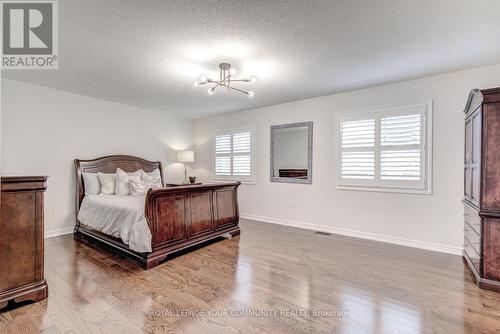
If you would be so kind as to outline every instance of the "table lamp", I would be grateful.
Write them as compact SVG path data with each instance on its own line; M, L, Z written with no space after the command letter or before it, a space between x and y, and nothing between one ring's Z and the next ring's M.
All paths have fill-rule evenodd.
M188 150L184 150L186 151L178 151L177 154L177 162L182 163L184 163L184 183L188 183L187 174L187 163L194 162L194 151Z

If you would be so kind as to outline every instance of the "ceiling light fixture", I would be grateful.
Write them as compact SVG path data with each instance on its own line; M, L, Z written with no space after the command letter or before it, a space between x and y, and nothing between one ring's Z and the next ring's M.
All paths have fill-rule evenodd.
M228 90L226 91L234 90L245 94L251 97L255 96L253 91L247 91L236 88L232 86L232 83L237 82L246 82L255 83L257 80L255 76L252 76L248 78L239 79L235 79L231 78L236 74L236 69L232 68L229 63L219 63L219 80L214 80L208 77L204 74L200 75L199 81L195 81L194 84L196 86L207 85L213 84L213 86L207 90L211 96L219 86Z

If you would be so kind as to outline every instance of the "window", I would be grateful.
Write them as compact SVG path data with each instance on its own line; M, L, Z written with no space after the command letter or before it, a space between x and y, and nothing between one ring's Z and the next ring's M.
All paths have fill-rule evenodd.
M215 136L214 145L214 173L216 179L231 179L247 181L251 181L252 175L252 131L249 129L237 129L239 130L225 131L220 133Z
M392 108L387 108L368 112L346 113L339 115L339 137L340 155L339 188L356 188L369 190L403 192L430 193L431 151L432 103Z

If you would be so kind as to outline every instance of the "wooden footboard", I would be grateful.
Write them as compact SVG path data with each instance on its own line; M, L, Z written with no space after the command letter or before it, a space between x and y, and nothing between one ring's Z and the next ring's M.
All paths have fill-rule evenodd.
M199 243L228 234L234 236L239 234L239 213L237 195L237 189L240 184L239 182L228 183L172 187L154 190L150 189L146 195L145 208L145 215L152 234L152 252L147 255L146 267L150 268L155 266L174 252Z
M145 214L152 236L152 253L139 253L132 250L119 239L80 225L77 219L75 230L75 238L103 247L121 256L138 262L148 269L157 265L171 254L194 245L223 236L235 236L239 234L239 214L237 192L240 182L232 182L216 184L190 185L151 190L147 193L145 203ZM137 157L122 155L113 155L90 160L75 160L76 180L76 217L84 196L84 181L81 173L116 173L117 167L129 173L143 168L147 173L159 168L162 181L164 185L161 162L148 161Z

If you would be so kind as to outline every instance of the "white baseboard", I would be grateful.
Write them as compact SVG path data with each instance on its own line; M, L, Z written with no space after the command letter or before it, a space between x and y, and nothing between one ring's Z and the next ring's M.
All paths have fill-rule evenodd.
M269 223L290 226L311 230L326 232L336 234L382 242L416 248L445 253L456 255L462 255L462 248L441 244L423 241L408 239L392 236L372 233L341 228L307 223L261 216L248 214L241 214L240 218Z
M46 238L50 238L54 237L68 234L72 234L74 231L74 227L67 227L69 228L65 228L56 230L49 231L45 231L44 236Z

